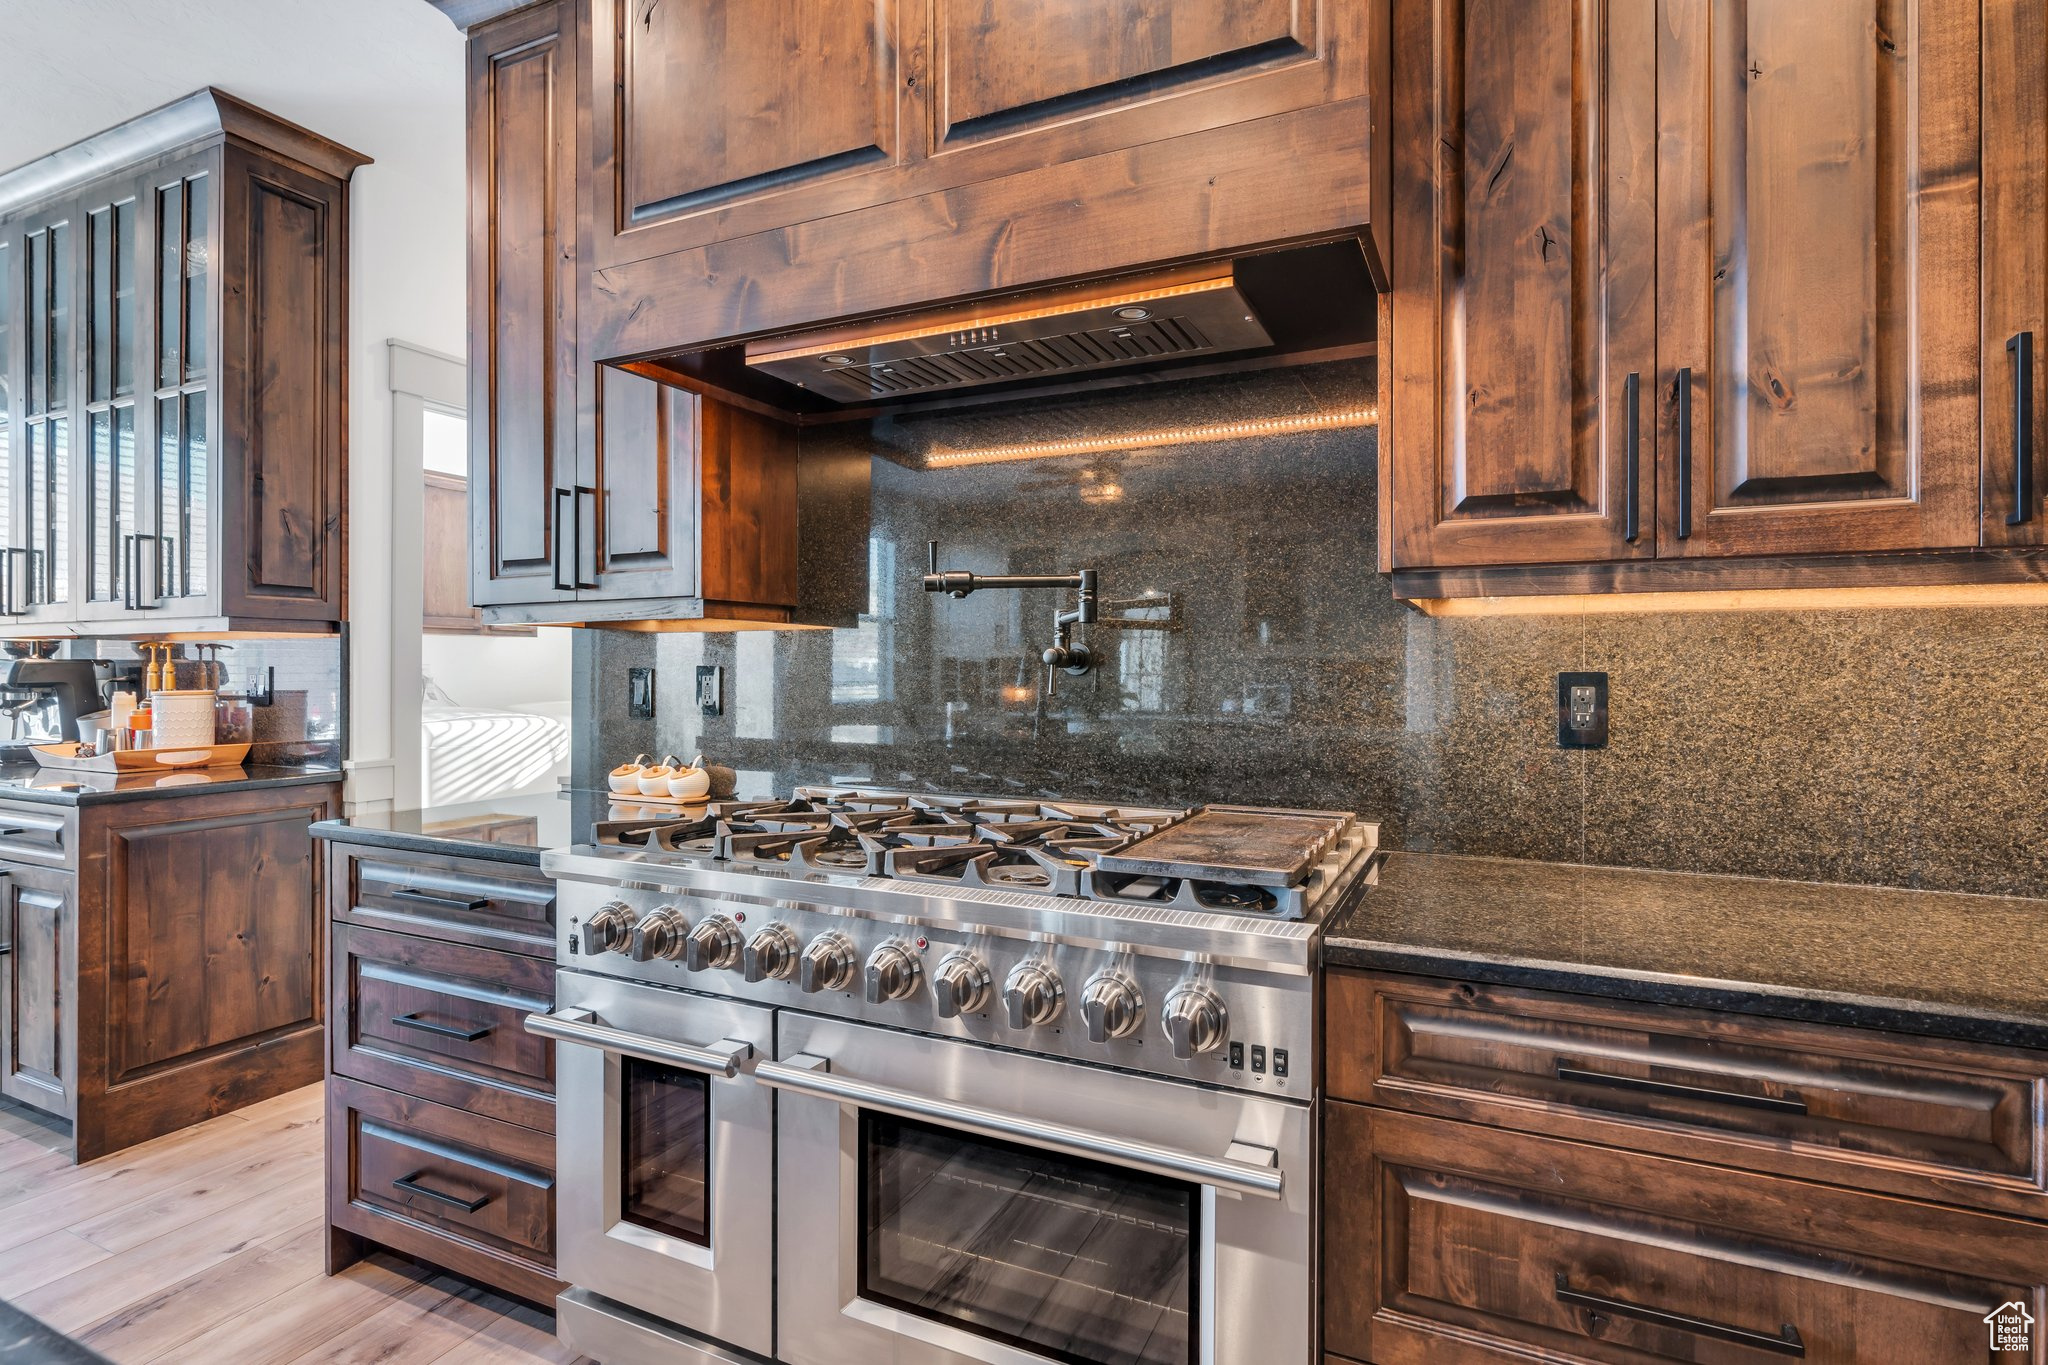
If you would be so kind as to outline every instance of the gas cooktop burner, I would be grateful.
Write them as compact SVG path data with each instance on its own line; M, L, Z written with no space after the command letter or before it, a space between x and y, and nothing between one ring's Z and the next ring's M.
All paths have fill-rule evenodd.
M1341 813L1284 812L1220 806L1190 811L808 787L783 800L721 801L676 818L603 822L594 832L597 845L807 874L888 878L1196 912L1299 919L1310 914L1374 852L1370 828Z

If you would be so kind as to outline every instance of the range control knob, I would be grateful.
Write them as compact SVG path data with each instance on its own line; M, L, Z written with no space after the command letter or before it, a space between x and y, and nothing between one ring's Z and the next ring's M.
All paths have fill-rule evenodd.
M856 950L851 940L837 932L828 932L817 937L805 948L799 963L799 985L802 992L808 994L823 991L840 991L849 987L854 977L857 964Z
M600 907L581 925L573 939L573 945L581 955L594 955L609 951L623 951L630 940L634 917L631 908L623 902L611 901Z
M1131 978L1113 969L1107 969L1094 975L1083 989L1082 1010L1090 1042L1103 1043L1128 1036L1137 1031L1143 1021L1144 1003L1141 991Z
M953 1018L979 1012L989 1000L992 990L992 974L980 955L969 950L961 949L946 954L933 973L932 987L938 1018Z
M795 972L798 945L794 931L784 924L773 923L756 932L744 949L744 979L750 984L770 979L787 981Z
M1183 983L1170 992L1161 1006L1163 1024L1175 1059L1186 1060L1214 1051L1223 1045L1228 1031L1228 1013L1220 997L1210 987L1196 983Z
M684 935L689 927L686 918L672 907L663 905L634 925L631 937L630 957L635 961L644 962L659 958L672 960L682 955Z
M685 966L693 972L709 969L730 969L738 964L742 951L742 933L732 920L722 915L712 915L703 919L687 933L685 944Z
M919 961L913 951L900 942L887 942L876 948L867 960L865 976L865 998L870 1005L904 1000L916 990L920 973Z
M1011 971L1005 982L1003 997L1010 1028L1020 1030L1049 1023L1060 1014L1064 1001L1064 989L1059 974L1048 964L1035 959L1021 964Z

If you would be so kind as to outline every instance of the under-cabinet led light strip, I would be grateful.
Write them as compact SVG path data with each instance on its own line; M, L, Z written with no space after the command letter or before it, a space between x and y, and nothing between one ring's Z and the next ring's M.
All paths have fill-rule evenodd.
M928 453L924 458L925 467L937 468L1101 453L1298 433L1308 431L1377 426L1378 408L1364 407L1332 412L1204 424L1112 436L1095 436Z

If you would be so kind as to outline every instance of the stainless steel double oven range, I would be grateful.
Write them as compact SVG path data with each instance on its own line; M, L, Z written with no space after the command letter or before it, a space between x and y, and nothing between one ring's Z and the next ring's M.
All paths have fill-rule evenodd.
M1370 880L1375 829L1346 815L1209 807L1188 813L805 788L788 801L720 804L699 820L600 826L595 841L543 857L560 886L557 1007L527 1026L557 1041L558 1094L560 1333L574 1347L609 1363L783 1360L791 1365L1191 1365L1310 1360L1313 1352L1315 977L1320 921Z

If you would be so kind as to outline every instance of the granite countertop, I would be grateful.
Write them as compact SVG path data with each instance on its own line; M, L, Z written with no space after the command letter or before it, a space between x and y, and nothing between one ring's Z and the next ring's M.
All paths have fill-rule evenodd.
M335 765L301 766L250 765L232 768L105 774L41 768L33 763L0 763L0 798L66 805L146 799L182 793L217 793L264 787L299 785L340 781L344 773Z
M1324 926L1325 964L1417 973L2048 1049L2048 900L2040 900L1555 864L1449 855L1393 853L1381 869L1378 886Z
M357 816L317 823L311 827L315 837L413 852L446 854L538 866L543 849L568 846L581 836L572 836L579 804L570 793L526 795L480 802Z

